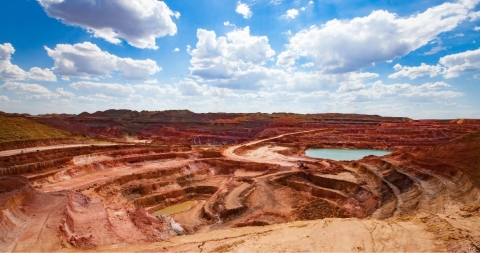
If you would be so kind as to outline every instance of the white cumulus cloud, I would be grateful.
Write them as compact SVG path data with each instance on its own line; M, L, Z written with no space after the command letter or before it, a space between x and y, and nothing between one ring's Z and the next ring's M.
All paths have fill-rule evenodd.
M415 79L416 77L428 75L432 77L442 74L446 78L452 78L457 77L462 74L471 73L480 71L480 49L476 50L471 50L455 54L448 55L441 58L440 57L439 64L433 66L422 63L421 66L415 67L408 67L397 64L393 67L397 72L393 74L389 75L389 78L408 77L411 79Z
M236 12L240 14L246 19L250 18L253 14L251 10L250 9L249 5L241 2L240 0L239 2L237 2Z
M62 88L57 88L56 91L56 93L65 98L73 98L75 95L73 93L66 91Z
M431 66L424 63L422 63L421 66L416 67L412 67L402 66L398 64L395 65L394 68L397 72L388 76L390 78L392 78L407 77L411 79L415 79L418 77L425 76L427 75L431 77L434 77L442 73L443 69L440 65Z
M385 84L381 81L377 81L368 85L361 89L349 92L344 92L335 94L336 98L348 102L361 102L384 101L407 100L418 103L431 103L446 99L450 99L466 95L463 93L446 89L451 86L443 82L427 83L418 86L405 83Z
M124 78L130 80L147 80L152 75L162 70L152 59L142 60L134 60L130 58L122 58L102 50L96 45L89 42L85 42L72 45L68 44L59 44L53 49L45 47L48 54L54 61L54 66L52 69L58 74L67 78L76 77L80 78L103 77L108 77L114 72L118 72Z
M468 15L468 16L470 20L471 21L475 21L479 19L480 19L480 11L476 11L478 12L473 12Z
M14 47L9 43L3 43L5 44L0 44L0 80L23 80L26 76L26 75L25 71L16 65L12 64L11 61L11 56L15 51Z
M43 69L36 67L32 67L28 73L28 77L31 79L41 81L45 81L56 82L57 80L56 76L55 75L51 70L47 68Z
M169 98L178 97L181 95L179 91L171 86L172 85L166 85L162 86L149 84L136 84L138 85L134 85L134 87L135 91L143 93L147 96L157 99L160 97L165 98Z
M43 100L66 99L70 99L75 96L73 93L66 91L62 88L57 88L55 92L50 91L45 87L39 84L23 83L8 81L0 86L0 90L13 93L20 94L25 94L27 99L32 100Z
M287 10L286 14L282 16L283 18L290 19L295 19L296 17L299 13L300 12L296 9L290 9L288 10Z
M186 80L181 81L177 84L177 88L183 96L195 96L206 95L207 91L206 86L202 86L198 85L198 83L193 80L189 79L184 79Z
M50 94L51 92L45 87L38 84L21 83L17 82L8 81L1 85L0 88L2 90L7 91L19 94L31 93L40 94Z
M111 43L119 44L123 38L131 45L138 48L143 48L158 49L154 39L169 35L174 36L178 29L172 19L172 15L179 19L180 13L171 11L164 1L150 0L116 0L112 1L106 0L90 0L86 1L70 0L38 0L48 16L61 20L64 24L82 27L92 33L96 37L102 38Z
M301 66L306 68L313 67L315 64L312 62L308 62L301 65Z
M77 82L70 84L70 88L71 87L84 93L94 95L98 94L102 94L106 96L115 97L129 97L135 93L134 87L128 84L125 85L113 83L102 83L82 81L83 82Z
M480 49L475 50L471 50L467 51L461 53L448 55L440 58L439 63L443 65L446 69L443 75L447 78L451 78L456 77L462 74L471 72L480 71Z
M286 46L287 50L278 55L277 66L288 67L294 65L299 58L306 57L315 63L321 71L333 73L349 72L371 66L376 62L392 60L405 55L427 44L439 34L454 29L458 24L467 19L469 6L458 3L445 3L428 9L424 12L405 17L400 17L396 14L381 10L372 12L370 15L349 20L331 20L321 26L315 25L301 31L289 38L289 42Z
M248 85L250 83L240 84L241 80L247 82L255 81L249 78L255 79L260 76L268 74L268 71L260 66L264 65L276 52L270 47L267 36L254 36L250 35L250 30L248 26L243 29L237 29L217 38L215 32L202 29L197 30L198 41L195 48L189 51L192 57L190 70L192 75L204 80L231 81L235 80L241 85ZM241 76L247 75L250 77L242 80ZM217 84L223 85L221 81Z
M45 81L56 82L57 80L56 76L51 70L47 68L43 69L36 67L31 68L29 71L25 71L18 66L11 63L11 56L15 51L14 47L9 43L0 44L0 80L21 80L30 79L40 81Z
M223 21L224 26L230 26L235 27L235 24L230 23L229 21L225 21L224 23Z
M113 100L115 100L115 98L97 94L93 96L79 96L77 99L78 102L88 104L93 104L101 102L102 103L109 102Z

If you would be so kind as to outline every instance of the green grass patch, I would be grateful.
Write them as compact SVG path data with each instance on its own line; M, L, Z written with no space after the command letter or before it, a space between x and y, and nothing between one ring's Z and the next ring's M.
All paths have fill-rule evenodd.
M17 141L47 139L54 139L71 138L75 136L71 133L50 127L46 125L39 123L33 121L23 117L0 116L0 143L5 142Z

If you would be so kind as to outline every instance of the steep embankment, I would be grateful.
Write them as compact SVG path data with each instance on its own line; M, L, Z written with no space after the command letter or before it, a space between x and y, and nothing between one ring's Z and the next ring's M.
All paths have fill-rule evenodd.
M480 187L480 130L472 133L468 134L439 145L425 149L421 149L414 154L420 157L427 163L434 163L442 162L462 169L462 172L468 175L470 180L475 186Z
M28 201L32 199L35 193L34 188L29 184L27 179L22 177L10 177L0 176L0 248L4 251L12 251L18 239L22 229L24 228L28 218L24 213L24 207Z

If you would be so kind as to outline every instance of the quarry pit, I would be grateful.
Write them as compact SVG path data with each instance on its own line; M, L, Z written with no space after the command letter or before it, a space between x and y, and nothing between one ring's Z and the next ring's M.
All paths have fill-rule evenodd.
M6 251L174 251L404 251L480 251L480 123L467 125L421 122L426 127L419 131L405 123L354 128L349 125L329 127L271 127L247 141L226 145L202 145L139 143L115 143L108 145L59 146L54 149L43 149L36 152L10 154L0 157L0 248ZM367 156L358 160L338 161L305 157L305 149L326 147L390 149L393 153L383 156ZM186 205L168 214L161 214L157 211L180 204ZM374 135L383 141L372 142L368 135Z

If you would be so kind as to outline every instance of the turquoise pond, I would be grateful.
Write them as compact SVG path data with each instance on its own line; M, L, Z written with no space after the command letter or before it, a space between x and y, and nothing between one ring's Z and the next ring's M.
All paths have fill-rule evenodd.
M382 150L364 149L308 149L305 154L310 157L317 158L321 158L334 160L338 161L345 160L357 160L369 155L381 156L386 155L391 153L391 151Z

